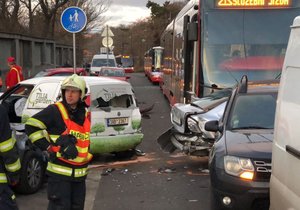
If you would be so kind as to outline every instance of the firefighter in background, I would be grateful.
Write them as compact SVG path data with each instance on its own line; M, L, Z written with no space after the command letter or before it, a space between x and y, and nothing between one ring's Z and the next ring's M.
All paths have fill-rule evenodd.
M7 72L6 81L6 88L8 89L19 83L19 82L24 80L23 74L22 72L22 68L20 66L16 64L15 59L14 57L8 57L7 60L7 64L10 69L8 73Z
M18 183L19 177L19 171L21 166L19 157L18 152L16 146L16 139L12 138L12 134L9 123L9 118L7 114L7 110L1 105L0 106L0 164L0 210L16 210L18 209L14 194L12 190L10 189L9 184L14 186Z
M49 176L48 181L48 210L83 210L86 190L85 181L87 174L87 168L92 156L88 151L90 142L90 121L84 100L87 89L85 82L80 76L75 74L66 78L61 85L62 101L56 103L49 106L27 120L25 128L27 134L32 143L44 151L48 151L49 159L46 172Z

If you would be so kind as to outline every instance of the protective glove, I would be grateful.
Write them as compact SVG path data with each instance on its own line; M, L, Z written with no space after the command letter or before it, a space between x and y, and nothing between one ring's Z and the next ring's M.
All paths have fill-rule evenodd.
M69 144L69 145L65 147L66 148L61 147L60 152L63 158L68 159L75 159L77 157L78 153L78 151L75 145L76 144Z
M20 176L18 175L8 175L10 176L6 176L8 177L8 181L9 185L14 186L16 186L19 182Z
M74 145L78 142L77 141L76 137L70 134L66 134L68 135L62 135L58 138L57 139L55 143L57 145L64 149L69 145L71 144Z

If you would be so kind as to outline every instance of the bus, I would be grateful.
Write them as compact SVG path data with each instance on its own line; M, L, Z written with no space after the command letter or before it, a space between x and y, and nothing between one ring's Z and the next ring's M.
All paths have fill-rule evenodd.
M163 60L163 56L164 48L160 46L150 48L145 54L144 57L144 68L145 76L147 76L150 81L154 84L159 84L162 80L162 74L163 76L162 70L163 66L162 64Z
M247 75L249 79L254 81L272 79L279 77L282 67L290 30L293 20L300 12L300 0L233 0L191 0L186 5L178 14L174 20L167 26L161 37L161 45L164 49L163 70L163 79L160 85L164 95L167 97L171 105L178 102L187 103L196 98L200 98L220 89L231 87L238 83L242 75Z
M116 55L116 60L118 64L119 65L124 68L126 74L127 73L133 73L134 71L134 61L132 57L128 55L118 55L117 57Z

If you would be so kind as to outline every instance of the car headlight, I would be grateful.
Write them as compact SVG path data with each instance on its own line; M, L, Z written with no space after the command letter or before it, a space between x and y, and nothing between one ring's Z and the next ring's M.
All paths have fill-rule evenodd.
M224 159L224 166L226 173L235 176L245 179L250 180L252 180L254 175L254 167L250 159L237 157L233 156L225 156Z
M197 121L189 117L187 119L187 123L189 130L195 133L202 133L201 129L199 128L198 123Z

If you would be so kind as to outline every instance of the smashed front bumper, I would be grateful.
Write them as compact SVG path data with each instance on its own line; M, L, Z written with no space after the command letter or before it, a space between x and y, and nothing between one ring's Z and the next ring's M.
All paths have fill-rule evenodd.
M158 138L157 141L160 146L161 149L166 152L172 153L177 149L180 151L189 155L200 156L207 156L211 147L213 143L209 141L205 141L199 136L192 134L184 134L177 132L173 127L169 129Z

